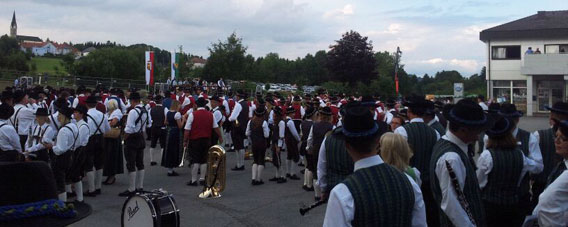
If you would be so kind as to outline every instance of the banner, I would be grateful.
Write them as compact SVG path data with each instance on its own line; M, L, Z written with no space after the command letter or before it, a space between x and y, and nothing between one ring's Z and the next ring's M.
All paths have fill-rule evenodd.
M152 51L146 51L145 54L145 72L146 84L149 85L153 85L154 83L154 52Z
M179 79L179 69L178 71L179 65L179 53L175 53L175 50L171 55L171 80Z

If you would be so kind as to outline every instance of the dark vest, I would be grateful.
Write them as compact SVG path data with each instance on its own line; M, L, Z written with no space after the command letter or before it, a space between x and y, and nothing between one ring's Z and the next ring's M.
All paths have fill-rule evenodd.
M435 121L432 125L429 126L431 127L437 131L440 135L441 136L445 135L446 130L443 126L439 121Z
M472 160L468 158L466 154L456 145L444 139L440 139L436 144L433 149L432 159L430 163L430 170L433 174L430 175L430 182L434 197L438 205L440 217L440 226L453 226L452 223L444 212L440 207L442 196L438 178L435 172L437 162L441 156L448 152L454 152L459 155L460 158L466 169L466 176L463 191L473 216L476 222L477 226L485 226L485 215L483 206L481 200L481 193L474 168L474 164Z
M352 173L354 169L354 164L346 149L344 137L342 133L342 127L337 127L330 135L326 137L325 145L326 151L326 168L327 166L326 175L326 180L327 186L326 191L328 192L332 190L334 186L340 183Z
M519 203L519 187L517 187L524 164L524 157L520 149L507 150L489 149L493 162L493 167L488 177L488 181L482 192L482 196L483 200L496 204L503 205L511 205Z
M159 128L164 126L165 116L164 111L165 107L163 106L156 106L152 108L151 107L150 113L152 120L152 127L157 127Z
M530 133L524 130L519 128L516 136L516 140L522 144L519 147L522 151L524 155L528 157L529 155L529 147ZM529 178L530 180L529 174L526 174L521 182L520 187L520 191L521 195L525 195L529 193L530 187L530 183Z
M262 121L261 125L256 125L251 119L249 127L250 126L251 133L250 137L252 142L252 145L253 149L266 149L267 146L266 143L267 142L264 136L264 131L262 125L265 121Z
M244 100L240 102L239 103L242 107L241 111L237 117L237 119L239 122L239 128L246 128L246 125L249 119L249 108L248 104L246 100Z
M542 155L544 167L543 171L539 174L532 176L533 180L541 184L546 184L548 176L549 176L555 166L561 161L562 161L562 157L556 153L554 141L555 136L552 128L549 129L539 130L539 144Z
M354 218L352 222L352 226L411 226L412 222L412 212L415 198L412 186L408 179L404 174L387 164L381 164L358 170L348 177L343 182L347 187L351 193L354 200L355 211Z
M311 121L303 120L301 124L301 130L303 133L301 139L303 142L307 141L309 134L311 128L314 123L315 122Z
M313 154L318 154L322 144L323 140L324 139L326 134L333 129L333 127L332 123L328 122L318 122L313 124L312 135L313 139L312 144L312 148Z
M277 144L278 140L280 139L279 130L279 122L281 121L276 122L276 120L272 126L271 125L272 129L272 136L271 141L274 143L272 144Z
M416 167L421 173L421 177L422 182L428 183L430 179L429 178L429 171L428 166L429 166L433 148L436 143L437 139L436 131L423 122L414 122L412 123L406 124L403 126L406 130L408 137L408 143L413 151L413 155L410 161L410 166Z

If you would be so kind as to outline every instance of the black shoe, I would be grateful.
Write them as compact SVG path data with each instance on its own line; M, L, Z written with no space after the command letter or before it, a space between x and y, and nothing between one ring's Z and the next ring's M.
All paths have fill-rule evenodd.
M118 195L122 197L127 197L135 194L137 192L133 191L132 192L128 190L125 191L118 194Z
M272 178L270 178L269 181L277 181L281 178L274 177Z
M151 162L150 165L153 166L157 165L157 162Z
M240 167L234 166L236 167L231 168L232 171L240 171Z
M205 184L205 180L199 180L199 184L200 186L204 186Z
M290 178L291 176L288 172L286 175L286 178Z
M310 188L306 185L303 185L302 188L303 190L308 191L310 191L308 189Z
M97 195L100 195L101 193L101 189L97 189L93 192Z
M305 165L304 164L300 162L298 165L299 166L304 167Z
M258 185L257 181L256 180L253 180L251 181L251 185L255 186L253 185Z
M240 171L244 171L245 169L244 165L239 168Z
M168 171L167 176L178 176L180 175L176 172L174 171L170 173Z
M135 189L135 193L143 193L144 192L143 188L137 188L139 189Z
M74 192L69 192L71 193L67 192L67 198L71 198L76 197L76 193Z
M300 176L299 178L296 174L294 174L289 177L289 178L293 180L300 180Z
M307 187L307 185L305 190L308 191L314 191L314 187Z
M321 197L314 197L314 199L316 202L321 200Z
M286 178L282 177L278 179L277 183L280 183L278 184L283 183L287 182Z
M92 192L86 191L88 192L84 192L83 195L87 197L96 197L97 193L96 195L96 191Z
M306 173L305 172L305 169L303 169L299 172L302 174Z
M265 183L261 180L259 181L257 181L257 185L261 185Z
M197 181L193 181L195 182L189 182L185 185L192 186L198 186L198 185Z

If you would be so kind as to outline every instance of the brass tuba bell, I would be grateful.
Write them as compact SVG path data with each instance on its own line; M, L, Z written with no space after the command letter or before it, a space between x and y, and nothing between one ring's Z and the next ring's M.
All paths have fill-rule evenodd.
M226 153L224 147L217 145L215 145L208 149L207 166L207 171L205 185L202 193L199 194L199 198L205 199L206 198L216 198L221 197L220 193L224 190L226 183Z

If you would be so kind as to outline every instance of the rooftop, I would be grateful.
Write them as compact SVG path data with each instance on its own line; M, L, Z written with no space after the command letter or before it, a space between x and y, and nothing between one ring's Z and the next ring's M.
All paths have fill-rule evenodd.
M545 38L549 39L558 38L568 38L568 10L562 10L560 11L538 11L536 14L510 22L491 28L484 30L480 32L480 40L485 42L490 40L501 39L524 39Z
M39 39L41 38L35 36L31 36L17 35L17 40L20 42L27 42L25 41L32 42L43 42L43 40Z

